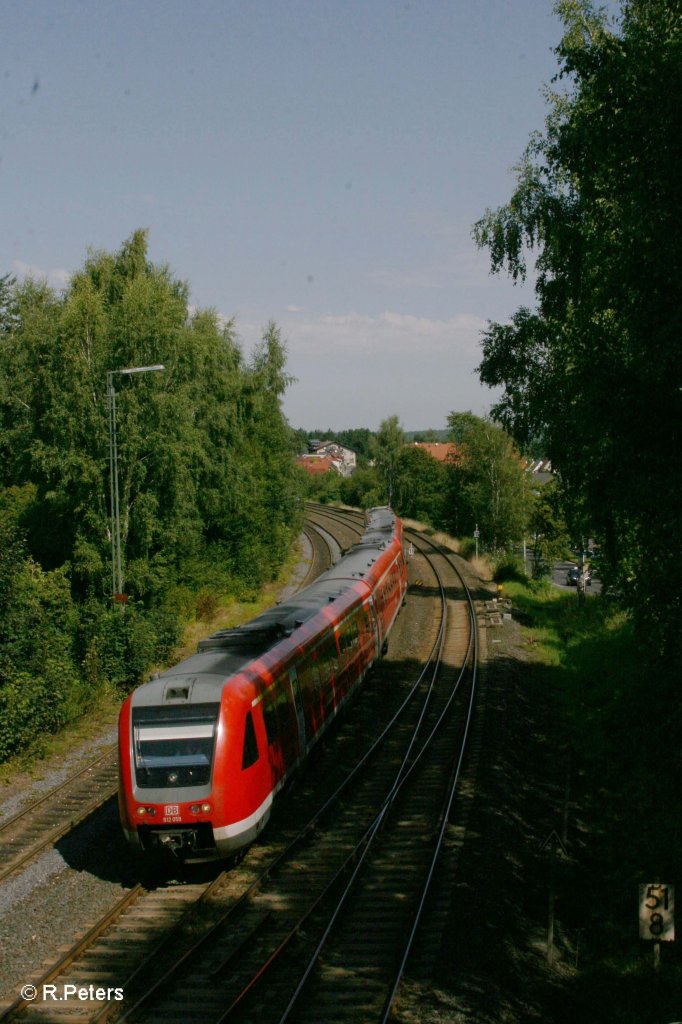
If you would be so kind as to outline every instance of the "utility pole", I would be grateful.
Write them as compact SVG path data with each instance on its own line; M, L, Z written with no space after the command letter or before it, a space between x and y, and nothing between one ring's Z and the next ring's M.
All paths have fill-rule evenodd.
M546 956L549 966L553 966L554 958L554 928L556 884L556 867L557 849L560 849L566 856L566 849L561 839L554 829L552 830L541 846L541 850L549 849L550 870L548 904L548 922Z

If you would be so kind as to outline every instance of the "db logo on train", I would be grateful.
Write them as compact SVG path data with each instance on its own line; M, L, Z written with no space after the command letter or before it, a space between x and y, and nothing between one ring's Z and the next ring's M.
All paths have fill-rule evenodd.
M164 814L163 818L164 822L176 823L181 822L179 807L179 805L164 805Z

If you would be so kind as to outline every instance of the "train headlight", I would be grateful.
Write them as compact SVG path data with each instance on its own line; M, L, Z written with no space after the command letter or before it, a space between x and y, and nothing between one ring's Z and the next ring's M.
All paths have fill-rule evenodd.
M190 805L189 809L191 813L197 815L201 813L207 814L211 812L211 807L210 803L205 802L200 805L196 804Z
M142 817L146 816L153 817L156 815L156 807L150 807L138 806L136 810L137 817Z
M174 771L168 773L167 779L168 783L173 784L177 784L179 777L178 773Z

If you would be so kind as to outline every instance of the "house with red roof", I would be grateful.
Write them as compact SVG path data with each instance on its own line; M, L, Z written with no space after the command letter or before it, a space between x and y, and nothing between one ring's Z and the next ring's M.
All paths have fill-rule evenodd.
M337 461L327 456L322 456L314 454L308 454L297 457L296 464L312 475L318 475L333 471L341 473L340 465Z
M430 443L424 442L413 442L412 446L423 450L437 461L447 463L456 463L459 457L457 448L454 444L447 442L434 442Z

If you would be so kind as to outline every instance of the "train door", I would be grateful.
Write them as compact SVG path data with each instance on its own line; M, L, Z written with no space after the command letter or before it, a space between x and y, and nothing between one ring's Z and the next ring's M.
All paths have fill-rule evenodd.
M298 727L300 750L301 754L305 752L306 746L306 731L304 709L297 672L295 667L289 668L289 677L297 719Z

